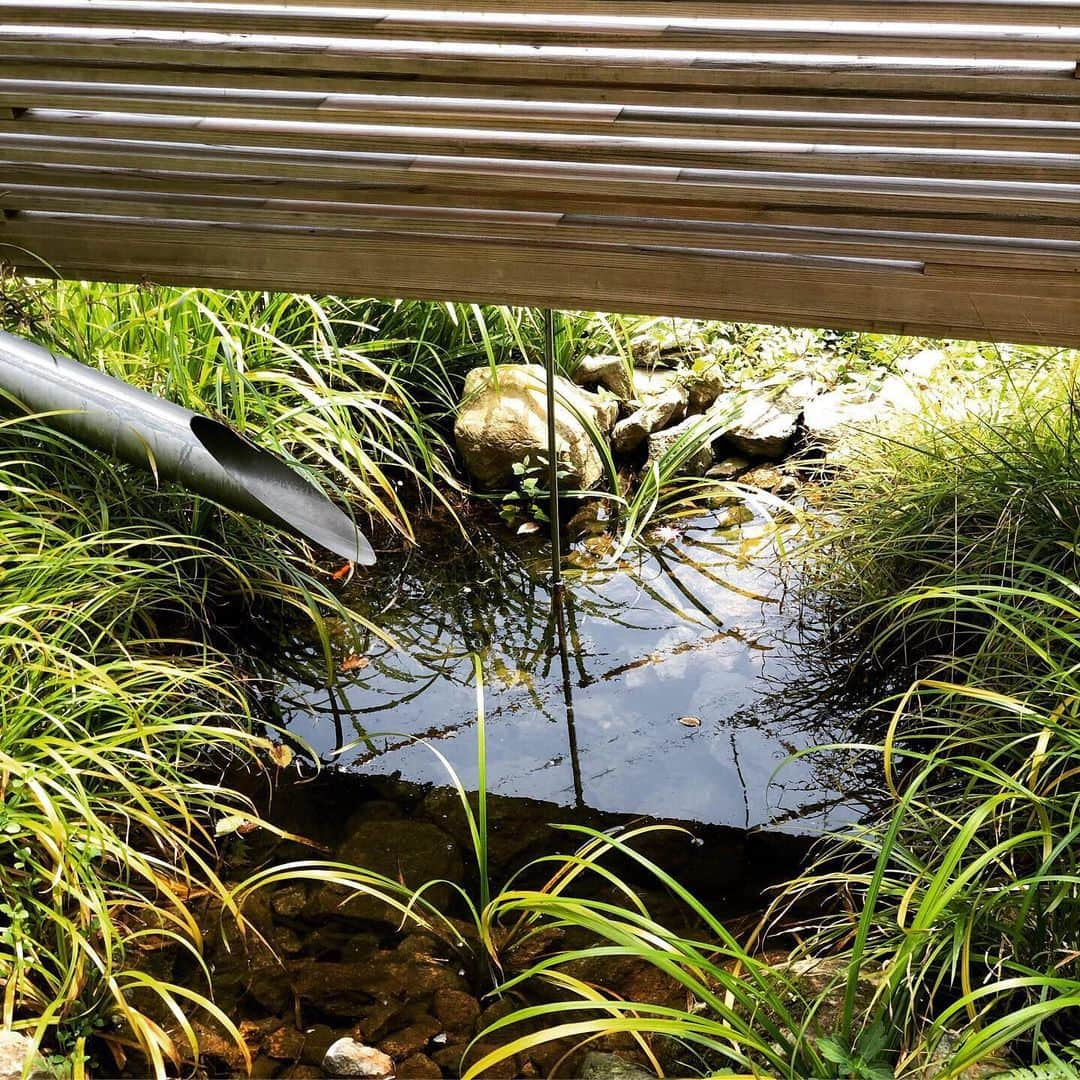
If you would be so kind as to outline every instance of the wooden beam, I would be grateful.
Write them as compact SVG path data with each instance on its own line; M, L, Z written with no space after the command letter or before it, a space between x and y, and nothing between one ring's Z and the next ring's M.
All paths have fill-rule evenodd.
M18 216L4 227L7 242L29 249L67 276L93 275L115 280L152 280L370 295L387 294L386 281L393 281L392 295L552 305L566 308L682 314L721 318L763 318L796 325L823 325L1054 344L1074 343L1080 333L1080 303L1040 294L1042 282L1030 287L1025 272L984 283L981 273L960 277L954 282L905 267L872 271L816 263L812 273L802 263L709 257L666 252L584 251L563 248L414 240L388 245L380 239L324 238L315 244L308 238L196 225L177 225L167 237L159 226L142 226L116 221L91 224ZM38 265L32 257L16 253L18 267L28 271Z

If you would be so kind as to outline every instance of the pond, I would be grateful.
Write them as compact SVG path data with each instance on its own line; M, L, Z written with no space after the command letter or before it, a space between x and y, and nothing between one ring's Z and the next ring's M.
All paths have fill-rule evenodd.
M294 654L281 704L288 729L315 756L340 769L445 785L449 777L437 749L469 789L477 784L476 696L472 655L482 660L487 717L488 790L572 807L748 828L767 826L812 833L861 813L860 777L849 774L839 753L791 757L817 745L845 740L866 703L854 700L822 651L808 643L820 637L818 620L788 589L781 554L784 532L753 504L729 506L650 532L646 544L609 566L610 538L595 535L575 544L566 559L566 650L561 650L552 605L548 552L543 536L521 537L481 519L469 521L470 545L449 527L431 526L416 550L387 554L348 587L348 600L397 644L396 649L369 632L363 650L341 649L333 687L314 646Z

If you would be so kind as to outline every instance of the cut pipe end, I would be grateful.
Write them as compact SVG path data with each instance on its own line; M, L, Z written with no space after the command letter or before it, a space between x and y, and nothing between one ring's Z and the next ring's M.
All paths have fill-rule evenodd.
M325 494L273 455L251 444L224 424L203 416L193 416L190 423L192 433L231 478L275 519L285 526L344 559L359 565L372 565L376 561L373 549L351 519L328 499Z

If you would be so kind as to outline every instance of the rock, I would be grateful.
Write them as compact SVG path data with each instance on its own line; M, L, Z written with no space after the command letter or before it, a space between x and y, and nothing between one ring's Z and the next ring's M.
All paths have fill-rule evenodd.
M927 386L931 379L946 360L945 350L940 349L924 349L913 356L900 359L896 365L899 371L915 380L919 385Z
M304 1033L304 1041L301 1052L300 1059L301 1063L311 1066L320 1066L329 1047L337 1040L338 1036L327 1024L317 1024L307 1029Z
M719 366L712 362L699 369L695 366L687 386L689 399L688 404L688 413L693 414L705 413L725 389L725 378Z
M425 1054L419 1053L411 1056L401 1063L398 1069L398 1077L402 1080L441 1080L443 1074L440 1066Z
M484 1080L516 1080L519 1074L518 1064L514 1055L510 1056L489 1066L477 1075ZM466 1064L471 1065L477 1063L489 1054L501 1048L497 1043L477 1043L470 1048Z
M736 392L719 395L709 413L716 418L720 435L739 452L753 458L779 460L787 453L798 427L800 416L816 390L811 379L803 379L778 392L766 393L758 391L748 393Z
M499 365L496 369L497 381L489 367L477 368L468 373L454 428L456 443L470 473L479 486L490 489L506 489L515 485L514 465L529 462L539 464L547 459L547 412L544 369L538 365ZM610 403L557 375L556 433L559 461L568 474L566 485L586 489L593 487L603 475L602 460L575 411L591 419L601 427L613 419Z
M337 860L370 871L415 888L435 878L461 882L465 872L457 844L448 834L432 823L403 819L349 821L346 826L345 837L337 852ZM316 891L305 909L305 916L313 920L328 917L399 922L400 914L376 897L327 884ZM450 887L440 886L428 891L425 897L441 909L450 901Z
M288 927L276 927L271 936L272 945L280 955L289 956L296 956L304 950L304 943L300 936L295 931Z
M294 918L300 915L307 901L307 888L302 882L294 882L277 889L272 895L270 901L271 910L277 915L286 918Z
M464 989L464 979L457 974L457 967L438 958L396 959L391 951L375 954L367 964L358 965L327 961L306 961L297 966L293 975L296 994L302 1001L327 1017L352 1023L378 1002L390 1002L394 1000L412 1000L443 988ZM369 1024L365 1031L367 1037L373 1037Z
M655 1080L655 1074L641 1066L611 1053L592 1051L585 1055L576 1075L581 1080L651 1080Z
M329 1047L322 1062L322 1069L329 1077L358 1077L373 1080L385 1080L394 1076L394 1064L391 1058L377 1049L365 1045L351 1038L340 1038Z
M227 1034L217 1025L195 1018L191 1023L199 1049L199 1059L212 1059L225 1064L231 1072L242 1072L246 1066L244 1050L233 1037ZM184 1046L184 1053L190 1053L190 1045L180 1038L175 1038L176 1044Z
M869 393L863 388L851 386L839 388L820 395L806 404L803 418L805 438L807 446L827 453L840 441L846 430L855 431L873 424L878 412L878 407Z
M758 466L745 473L740 479L740 483L770 492L777 492L780 487L784 486L785 476L779 469L771 466Z
M690 416L679 425L649 434L646 468L660 462L680 440L698 430L702 432L696 448L686 447L682 453L683 459L674 475L704 476L713 462L712 440L709 425L699 416Z
M580 540L590 536L600 536L607 533L611 525L610 514L607 502L600 499L589 499L582 504L566 524L567 535L573 540Z
M304 1064L296 1064L287 1068L281 1075L284 1080L322 1080L324 1074L321 1067Z
M596 394L593 404L595 413L595 421L601 432L606 435L610 434L619 416L621 403L619 399L602 390Z
M448 1033L471 1035L481 1012L480 1005L476 998L465 992L447 989L436 991L433 1001L433 1013Z
M8 1030L0 1030L0 1080L20 1080L24 1076L29 1080L54 1080L54 1074L43 1057L35 1050L33 1042L28 1038L16 1032Z
M281 1063L267 1056L263 1055L256 1058L253 1062L249 1076L253 1080L271 1080L277 1073L281 1067Z
M306 1039L305 1034L290 1026L282 1026L270 1035L266 1041L265 1050L267 1056L280 1060L295 1062L300 1059Z
M735 455L730 455L723 458L708 470L706 475L711 479L731 480L750 469L752 464L748 458Z
M651 399L661 396L673 387L679 385L682 380L680 373L675 369L634 367L633 380L634 391L631 397L641 403L646 405Z
M244 1019L239 1022L238 1029L245 1043L253 1054L257 1053L267 1038L284 1025L284 1021L277 1017L269 1017L261 1020Z
M404 1059L419 1053L426 1049L432 1038L442 1030L442 1025L432 1017L428 1016L417 1021L383 1039L380 1044L380 1050L397 1060Z
M612 446L617 453L628 453L637 448L651 433L662 429L683 416L689 399L686 390L677 385L673 385L660 395L650 399L627 418L616 424L612 432Z
M617 398L630 399L634 397L634 389L632 379L626 362L621 356L601 354L589 356L582 359L572 373L572 379L578 386L589 387L602 386L613 393Z
M463 1042L449 1045L431 1053L431 1058L441 1067L449 1071L455 1076L459 1075L462 1059L468 1043Z

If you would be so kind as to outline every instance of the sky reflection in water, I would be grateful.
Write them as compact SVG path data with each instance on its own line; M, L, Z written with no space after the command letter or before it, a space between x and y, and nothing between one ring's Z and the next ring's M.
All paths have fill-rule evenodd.
M356 584L351 601L406 648L396 652L372 636L366 649L367 667L341 676L332 696L318 674L290 682L283 697L290 730L324 758L351 769L400 773L408 780L446 783L446 770L429 748L408 737L425 736L445 756L468 787L476 784L475 698L470 653L482 655L486 687L489 789L503 795L533 796L571 806L579 799L599 809L746 827L768 825L813 832L862 810L840 755L824 754L785 763L797 750L849 738L858 709L831 686L822 658L800 645L799 606L785 594L772 544L756 542L764 523L722 528L712 513L661 536L620 568L571 569L567 577L568 654L577 755L575 770L542 543L520 540L499 544L482 535L471 550L445 532L442 551L430 541L418 552L386 556ZM571 561L590 562L580 549Z

